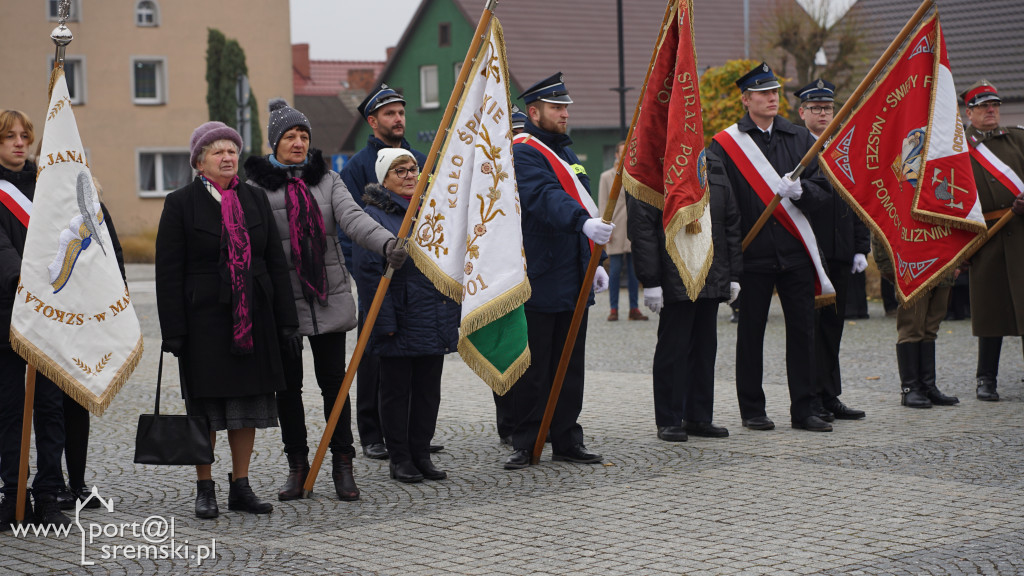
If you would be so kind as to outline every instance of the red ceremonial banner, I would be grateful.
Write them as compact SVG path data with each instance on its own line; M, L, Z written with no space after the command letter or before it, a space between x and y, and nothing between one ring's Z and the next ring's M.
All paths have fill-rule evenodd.
M663 210L667 249L681 276L690 297L695 300L703 285L712 260L710 219L706 212L708 190L700 97L693 37L692 0L676 0L672 15L657 44L656 54L630 140L627 144L622 180L627 191L636 198Z
M832 182L889 251L896 270L896 287L900 300L907 302L928 291L944 274L953 270L981 237L985 229L944 42L937 14L924 19L893 59L890 67L856 106L853 113L821 153L818 161Z

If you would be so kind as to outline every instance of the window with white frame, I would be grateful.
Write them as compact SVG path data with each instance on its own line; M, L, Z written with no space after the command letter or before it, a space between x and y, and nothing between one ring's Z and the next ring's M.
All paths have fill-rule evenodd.
M166 77L166 59L159 57L137 57L132 59L132 71L131 82L133 103L140 105L154 105L165 104L167 100Z
M86 69L84 56L66 56L64 63L64 72L72 105L83 105L86 101ZM54 62L53 56L50 56L48 63L48 70L52 70Z
M154 27L159 26L159 12L157 4L154 0L141 0L137 2L135 10L135 17L136 25L140 27Z
M189 151L184 149L140 149L137 153L138 194L143 197L157 197L162 196L183 186L192 180L192 169L189 163L190 155Z
M59 21L59 8L60 0L46 0L47 8L47 15L49 20L54 21ZM80 0L71 0L68 21L75 22L79 21L81 11Z
M438 69L436 65L420 66L420 82L421 108L437 108L439 105L438 90Z

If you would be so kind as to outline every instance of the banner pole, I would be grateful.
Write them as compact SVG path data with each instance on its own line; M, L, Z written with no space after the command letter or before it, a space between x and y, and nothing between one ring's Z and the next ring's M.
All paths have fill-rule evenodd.
M846 102L828 125L791 174L791 180L795 181L818 154L833 134L852 112L853 108L898 50L924 17L934 4L934 0L923 0L918 8L880 57ZM781 201L781 196L775 196L743 239L741 249L745 250L757 235Z
M576 304L570 326L551 388L545 410L531 456L531 464L538 464L553 416L572 352L577 338L596 269L599 264L603 246L595 243ZM669 0L659 36L656 43L642 89L638 98L633 117L626 139L627 145L631 138L647 87L647 83L656 60L658 50L674 9L680 0ZM626 154L620 156L605 212L601 219L606 223L611 223L621 186L622 167Z
M459 75L440 124L442 128L436 134L397 236L397 246L404 247L414 218L418 211L421 196L430 178L441 146L444 141L459 101L465 88L473 62L477 58L498 0L488 0L465 58ZM359 331L358 341L322 436L305 483L303 497L308 498L312 493L320 468L344 405L348 400L348 394L394 272L389 264L380 282L362 327Z
M27 486L33 412L35 389L36 371L34 366L27 364L27 370L25 388L25 401L23 413L21 447L19 457L18 480L16 499L16 521L19 523L23 522L27 505Z

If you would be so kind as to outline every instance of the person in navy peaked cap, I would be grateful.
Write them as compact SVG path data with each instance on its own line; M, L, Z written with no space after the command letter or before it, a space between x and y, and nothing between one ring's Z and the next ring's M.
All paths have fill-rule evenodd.
M511 128L514 135L521 133L525 129L525 124L528 118L524 112L515 105L512 106L510 115L511 121Z
M567 134L569 113L568 106L573 103L561 73L557 73L525 89L520 98L527 104L524 131L513 140L513 158L522 210L523 243L532 294L525 307L532 363L520 380L498 404L499 423L503 415L503 406L512 408L511 443L514 451L503 464L507 470L530 466L532 453L562 350L568 334L575 306L591 255L591 240L598 250L609 241L614 225L602 223L592 198L589 177L571 147L572 140ZM603 456L589 451L583 443L583 431L577 420L582 410L584 386L584 363L587 323L585 315L574 346L550 429L553 459L584 464L599 463ZM595 293L608 288L608 275L598 266L593 285ZM594 302L592 292L587 305Z
M808 129L816 138L820 136L833 118L834 114L835 85L822 79L818 79L797 90L793 93L802 101L798 113Z

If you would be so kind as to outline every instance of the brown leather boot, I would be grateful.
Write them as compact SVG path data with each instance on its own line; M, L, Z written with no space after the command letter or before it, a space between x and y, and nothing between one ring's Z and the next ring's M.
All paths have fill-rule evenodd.
M354 501L359 499L360 493L353 476L352 459L352 455L332 453L332 477L337 494L340 500L345 501Z
M278 497L279 501L287 501L303 498L304 487L310 468L307 452L299 454L287 454L287 458L289 466L289 473L285 483L279 490Z

